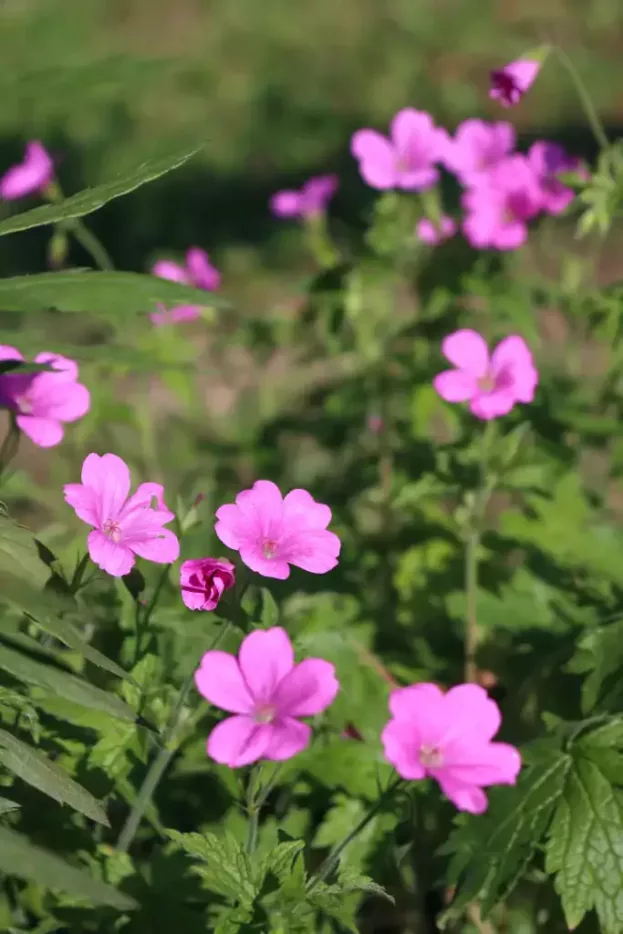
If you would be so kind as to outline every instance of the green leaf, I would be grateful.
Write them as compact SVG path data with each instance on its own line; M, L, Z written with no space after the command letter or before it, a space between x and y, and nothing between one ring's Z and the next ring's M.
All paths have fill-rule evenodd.
M338 882L343 892L347 893L354 892L359 892L383 898L393 904L395 904L395 899L381 886L376 883L368 876L347 869L339 872Z
M57 223L75 218L82 217L94 212L108 202L134 190L181 166L204 147L203 144L191 148L177 149L163 156L145 161L130 172L95 187L81 191L59 203L43 205L0 222L0 236L40 226Z
M454 854L449 866L447 882L451 886L457 885L455 899L441 917L441 927L459 917L470 902L480 901L483 916L512 890L526 866L531 860L550 821L557 802L562 795L566 776L571 766L571 757L553 749L525 771L516 787L491 789L488 793L490 801L489 808L485 815L466 816L452 833L440 852Z
M620 883L623 878L623 791L612 784L609 768L604 768L590 735L573 747L573 763L566 776L563 794L558 803L548 835L546 854L546 871L556 874L555 887L560 896L568 927L572 930L579 924L588 910L595 908L604 934L619 934L623 929L623 890ZM619 782L623 779L623 756L617 754Z
M67 775L67 773L38 750L33 748L22 742L4 730L0 729L0 760L6 768L21 779L62 804L67 804L96 822L109 826L108 818L102 806L89 792Z
M128 272L70 271L55 273L45 273L0 279L0 307L3 311L22 312L35 312L43 310L55 310L61 312L93 313L108 317L118 317L128 314L153 311L158 304L169 306L180 304L190 304L207 308L224 305L224 301L212 293L151 275Z
M135 720L135 714L121 699L63 670L44 664L0 644L0 667L22 682L34 686L54 695L91 709L102 711L123 720ZM33 648L37 648L37 644L33 642Z
M193 868L209 889L239 904L244 908L250 908L259 891L260 885L255 878L248 856L238 842L229 834L218 836L212 833L182 833L167 829L166 833L174 843L199 862Z
M610 624L593 630L585 634L577 644L575 653L567 666L568 670L574 673L586 673L581 689L582 709L585 714L592 712L600 701L606 697L616 703L620 699L621 689L621 672L623 668L623 620L617 620Z
M55 855L30 843L27 838L0 825L0 871L5 874L27 880L49 889L59 889L96 904L105 905L124 911L133 909L137 907L135 900L111 886L93 878L84 871L68 864Z
M28 582L30 587L44 584L49 576L49 570L40 559L34 537L28 529L14 522L6 516L0 514L0 572L9 572L19 578L25 578Z
M6 813L19 809L21 805L9 799L0 796L0 816Z

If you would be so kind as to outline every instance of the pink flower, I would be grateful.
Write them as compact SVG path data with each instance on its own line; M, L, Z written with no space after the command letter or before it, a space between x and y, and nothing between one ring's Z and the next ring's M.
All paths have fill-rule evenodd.
M91 452L82 465L81 484L65 484L64 489L65 500L75 511L78 517L93 528L88 537L88 550L93 563L115 578L128 574L135 562L135 555L157 563L167 564L176 561L179 555L179 542L174 533L162 527L176 517L168 510L163 500L163 486L156 483L142 483L130 497L130 470L119 456L109 453L102 456Z
M434 164L441 160L448 144L448 133L436 127L430 115L412 108L405 108L397 113L391 122L389 139L372 129L361 129L354 134L351 141L351 153L359 162L360 173L365 182L372 187L380 190L398 188L409 190L424 190L433 186L440 176Z
M469 184L491 169L514 149L516 138L515 131L511 124L504 122L490 123L477 119L468 119L459 125L454 138L449 141L444 157L444 163L448 170L456 174L463 184Z
M188 560L182 563L180 571L180 581L181 593L184 604L191 610L203 610L210 611L216 608L225 590L233 587L235 583L235 565L224 559L208 558Z
M444 339L441 349L444 355L457 369L443 371L435 377L433 383L438 394L448 402L470 402L470 409L477 418L488 420L509 413L517 402L528 403L532 401L538 381L538 375L529 348L520 336L510 336L501 341L490 356L487 345L481 335L472 330L465 329L455 332Z
M338 187L338 179L336 175L324 175L310 178L299 190L285 190L277 192L270 200L270 206L272 213L279 217L286 218L307 218L324 212Z
M582 170L581 164L579 159L570 155L557 143L545 141L537 141L530 147L527 157L528 162L537 177L541 190L541 198L543 210L550 214L555 215L562 213L568 206L575 196L574 191L559 180L558 175L562 173L575 173L586 175Z
M455 221L447 215L443 215L438 226L435 225L433 221L427 218L420 219L416 225L416 234L420 240L432 246L437 245L452 237L456 232L457 227Z
M283 498L277 486L270 481L257 480L251 489L240 492L234 504L223 505L217 511L216 535L228 547L238 550L242 561L252 570L266 577L285 579L290 575L290 564L316 574L326 573L337 565L340 548L340 539L326 528L331 519L331 511L328 506L317 503L309 493L302 489L292 490Z
M295 665L292 645L286 631L278 628L252 631L242 642L237 659L223 651L213 650L204 654L200 667L194 675L198 692L211 703L234 715L219 723L208 737L207 752L212 759L233 768L241 767L262 759L279 761L291 758L307 746L311 737L311 728L297 718L317 715L325 710L334 700L339 688L333 664L320 659L310 658Z
M490 742L502 723L499 708L482 687L474 684L463 684L452 688L445 694L433 683L422 683L392 691L389 702L391 718L382 731L385 758L393 765L400 776L409 780L419 780L429 776L438 782L442 791L460 810L478 814L485 811L488 803L483 788L498 784L515 784L521 765L521 758L517 749L505 743Z
M54 370L31 374L22 374L17 370L0 375L0 405L17 413L16 420L18 427L38 446L46 448L59 444L64 434L63 423L76 421L87 413L90 407L90 394L85 386L77 382L78 366L73 360L52 353L42 352L35 357L34 362L51 365ZM16 348L0 344L0 361L23 361L23 356Z
M208 255L205 251L197 247L191 247L186 254L186 265L183 266L170 260L161 260L156 262L151 269L152 274L159 277L209 291L214 291L219 288L221 281L221 276L218 270L210 263ZM168 311L161 305L158 312L151 313L150 317L154 324L158 325L193 320L199 317L202 310L196 306L183 305L175 307Z
M532 60L518 60L505 65L503 68L491 71L490 76L491 85L489 93L490 98L498 101L503 107L510 107L516 105L530 88L539 72L542 63Z
M41 143L37 141L32 141L26 144L24 161L10 168L0 179L0 197L6 200L14 200L35 192L40 192L52 181L54 174L54 166L51 158Z
M467 215L463 223L463 231L469 242L476 248L494 248L500 250L515 250L526 241L528 233L528 221L536 216L542 208L542 193L537 176L525 157L521 155L513 155L501 161L468 190L463 194L462 203Z

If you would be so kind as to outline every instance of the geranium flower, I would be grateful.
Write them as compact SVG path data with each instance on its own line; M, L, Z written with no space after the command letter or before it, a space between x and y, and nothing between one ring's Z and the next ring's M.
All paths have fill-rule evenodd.
M197 247L190 247L186 254L186 264L183 266L170 260L161 260L156 262L151 269L152 274L159 277L209 291L215 291L220 287L221 279L220 272L211 264L207 252ZM201 307L182 304L167 311L163 306L159 306L159 311L150 314L151 321L157 325L169 323L177 323L197 319L201 314Z
M310 178L299 190L285 190L277 192L270 200L270 207L273 214L283 218L308 218L324 212L338 187L338 179L336 175L324 175Z
M32 193L43 191L50 183L54 176L54 168L52 159L41 143L37 141L31 141L26 144L24 160L10 168L0 179L0 197L5 200L12 200L20 198Z
M541 68L541 63L534 60L519 60L511 62L500 69L492 70L490 74L490 85L489 98L496 100L504 107L511 107L518 103L534 82Z
M184 603L189 609L210 611L215 609L225 591L233 587L235 583L235 566L226 559L207 558L191 559L183 562L180 571L180 581L181 595Z

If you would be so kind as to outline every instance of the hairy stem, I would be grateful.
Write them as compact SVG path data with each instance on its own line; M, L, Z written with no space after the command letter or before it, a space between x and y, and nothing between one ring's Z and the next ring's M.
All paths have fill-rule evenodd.
M564 51L555 45L554 51L559 61L569 76L574 86L595 139L601 149L605 149L609 148L610 143L606 135L603 124L592 101L589 93L573 63Z

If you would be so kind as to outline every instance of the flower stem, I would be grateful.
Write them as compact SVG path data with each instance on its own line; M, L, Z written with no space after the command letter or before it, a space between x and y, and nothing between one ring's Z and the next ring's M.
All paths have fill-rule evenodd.
M131 846L142 819L151 801L161 779L177 751L177 746L173 741L179 726L181 714L186 700L193 683L194 675L194 669L187 677L181 686L177 700L162 736L162 744L149 769L126 821L121 831L117 844L117 850L121 852L127 852ZM208 650L216 649L227 633L230 625L227 621L220 629Z
M609 148L610 143L606 135L604 127L586 87L572 61L560 47L554 46L553 49L559 61L569 76L574 86L595 139L601 149Z
M464 647L465 661L464 678L466 682L475 682L477 673L476 656L478 641L477 600L478 582L478 554L480 543L480 533L474 529L469 532L466 546L465 569L466 611L464 639Z
M10 413L10 422L8 430L0 448L0 479L6 469L16 454L18 449L21 436L21 433L18 427L14 413Z
M114 264L107 250L101 242L79 218L75 218L68 222L68 226L77 241L92 258L97 266L103 271L111 271L115 269Z
M383 807L386 802L403 782L402 777L397 777L380 796L376 803L345 838L338 844L322 863L317 871L309 881L307 888L308 895L327 878L337 864L342 854L347 847L362 831Z

